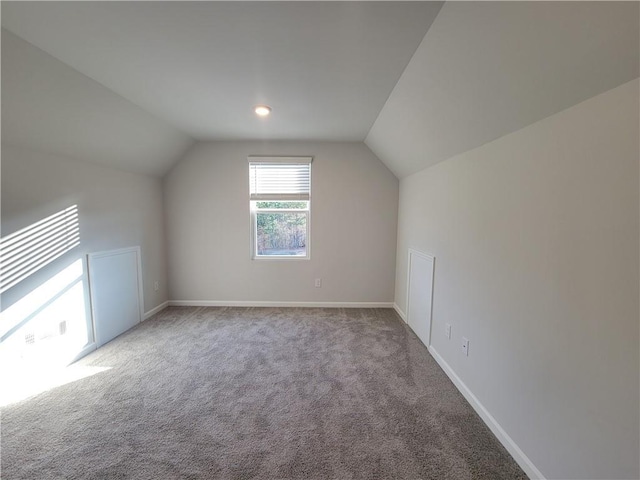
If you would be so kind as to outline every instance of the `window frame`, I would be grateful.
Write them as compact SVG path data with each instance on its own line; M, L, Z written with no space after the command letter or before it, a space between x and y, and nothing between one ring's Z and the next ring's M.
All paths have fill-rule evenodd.
M269 199L253 199L249 194L250 223L251 227L250 244L251 259L261 261L278 261L282 260L287 261L302 261L311 259L311 166L313 157L282 157L248 156L248 162L250 166L252 163L285 164L309 164L309 189L308 198L302 199L295 199L285 194L280 197L276 194L269 195ZM304 213L306 218L306 226L305 255L258 255L258 230L257 225L258 213ZM280 209L276 208L257 208L257 202L300 202L305 201L307 205L306 209L284 208Z
M251 242L252 260L310 260L310 200L308 200L306 209L286 209L264 208L257 208L253 205L258 201L250 201L251 218L252 228ZM258 213L292 213L305 214L306 222L305 255L258 255L258 243L257 238L258 230L257 225Z

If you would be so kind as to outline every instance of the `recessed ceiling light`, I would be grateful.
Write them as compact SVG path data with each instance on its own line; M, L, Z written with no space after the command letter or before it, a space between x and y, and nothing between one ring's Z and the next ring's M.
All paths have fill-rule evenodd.
M266 105L256 105L254 108L255 113L259 116L263 117L268 116L271 112L272 108Z

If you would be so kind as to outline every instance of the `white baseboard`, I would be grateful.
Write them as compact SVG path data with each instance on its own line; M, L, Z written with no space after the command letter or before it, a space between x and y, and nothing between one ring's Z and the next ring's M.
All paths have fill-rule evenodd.
M94 341L84 347L69 363L70 364L75 362L79 360L93 351L97 349L97 345Z
M482 419L527 475L531 479L544 480L546 479L530 460L481 403L478 399L457 375L450 366L437 352L431 345L428 349L430 353L461 393Z
M149 311L144 313L142 321L146 320L152 316L168 307L170 303L169 301L165 301L159 305Z
M400 317L406 324L407 322L407 318L405 312L403 312L397 304L397 303L394 302L393 304L393 308Z
M294 307L317 308L393 308L393 302L298 302L276 301L207 301L185 300L171 300L168 302L170 306L208 306L253 307Z

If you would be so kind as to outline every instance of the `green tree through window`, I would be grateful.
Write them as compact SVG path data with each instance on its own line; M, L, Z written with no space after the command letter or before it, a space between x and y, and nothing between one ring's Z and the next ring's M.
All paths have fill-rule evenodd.
M253 258L309 258L309 230L311 171L311 157L249 157L249 175L252 230Z

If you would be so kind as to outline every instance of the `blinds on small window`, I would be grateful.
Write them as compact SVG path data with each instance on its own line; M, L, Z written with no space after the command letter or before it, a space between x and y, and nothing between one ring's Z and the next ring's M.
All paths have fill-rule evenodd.
M250 200L310 200L311 170L312 157L249 157L250 181Z

